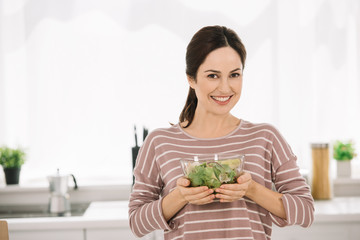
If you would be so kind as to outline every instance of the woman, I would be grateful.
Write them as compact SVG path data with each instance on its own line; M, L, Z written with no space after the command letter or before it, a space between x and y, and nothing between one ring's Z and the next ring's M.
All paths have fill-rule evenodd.
M190 86L187 100L179 119L179 123L170 127L153 131L147 138L139 153L134 173L136 179L130 199L129 208L130 227L136 236L141 237L156 229L164 229L164 239L271 239L272 222L279 226L298 224L307 228L313 221L314 206L309 187L300 175L295 156L281 134L270 124L255 124L233 116L230 112L241 96L243 71L246 57L246 51L241 41L235 32L225 27L211 26L200 29L193 37L187 48L186 59L186 74ZM190 181L184 177L180 163L181 158L202 154L216 154L226 152L245 154L245 173L240 176L235 184L224 184L214 190L205 186L197 187L189 187ZM277 191L272 190L273 183Z

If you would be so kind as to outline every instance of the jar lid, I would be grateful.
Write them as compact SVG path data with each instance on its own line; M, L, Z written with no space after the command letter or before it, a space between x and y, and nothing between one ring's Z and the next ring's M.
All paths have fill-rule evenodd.
M327 143L312 143L311 146L311 148L328 148L329 146L329 144Z

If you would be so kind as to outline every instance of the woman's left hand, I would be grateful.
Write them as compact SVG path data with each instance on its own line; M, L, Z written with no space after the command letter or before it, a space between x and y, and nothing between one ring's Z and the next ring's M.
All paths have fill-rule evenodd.
M251 188L252 178L250 173L245 172L245 173L238 177L237 179L237 183L231 184L224 184L219 187L219 188L215 189L216 194L215 197L220 199L220 202L230 202L243 198L249 190Z

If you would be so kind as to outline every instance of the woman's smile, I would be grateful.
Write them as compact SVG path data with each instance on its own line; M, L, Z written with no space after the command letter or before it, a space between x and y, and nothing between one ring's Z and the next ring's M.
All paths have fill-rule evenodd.
M225 105L229 103L233 95L229 95L231 96L211 96L211 97L214 101L216 103L220 105Z

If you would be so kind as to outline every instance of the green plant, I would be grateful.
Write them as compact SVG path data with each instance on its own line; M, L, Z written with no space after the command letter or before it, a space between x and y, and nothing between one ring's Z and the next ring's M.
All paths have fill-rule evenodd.
M333 158L340 161L350 160L354 158L356 155L355 150L353 146L353 142L349 141L350 142L346 142L336 141L334 145L333 146Z
M26 161L25 156L25 152L20 148L13 149L5 146L4 146L0 148L0 165L2 165L4 169L9 168L20 168L25 162Z

